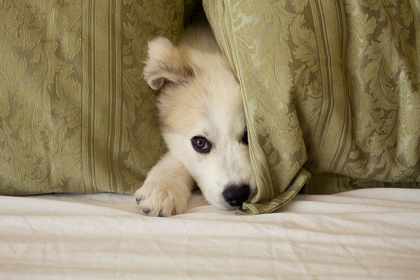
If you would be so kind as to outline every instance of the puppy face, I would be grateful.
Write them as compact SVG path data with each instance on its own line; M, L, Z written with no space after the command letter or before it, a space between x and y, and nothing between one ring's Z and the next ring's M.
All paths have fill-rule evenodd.
M162 134L171 153L177 157L185 166L197 183L208 202L222 209L234 209L241 205L256 189L255 177L250 163L245 118L239 85L219 51L203 51L187 46L174 47L170 41L164 38L157 38L149 44L149 59L144 70L144 78L152 88L161 90L158 99L158 108L161 125Z

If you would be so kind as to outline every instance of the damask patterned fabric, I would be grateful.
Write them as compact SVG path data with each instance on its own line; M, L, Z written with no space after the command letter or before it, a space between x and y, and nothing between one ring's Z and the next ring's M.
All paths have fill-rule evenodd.
M258 193L238 214L255 214L273 211L291 199L307 181L305 193L332 193L360 188L385 186L400 187L419 187L420 183L420 2L411 0L293 0L287 1L227 0L206 0L204 6L217 40L240 81L246 109L251 151L251 160L258 179Z
M204 0L204 7L217 39L241 84L247 116L251 158L258 183L258 192L237 214L254 214L271 212L289 201L305 185L305 193L332 193L359 188L385 186L420 187L420 2L411 0L339 0L294 0L286 1L228 0ZM179 38L184 20L195 5L196 0L130 0L20 1L6 0L0 2L0 194L17 195L48 193L116 192L131 193L141 185L147 173L165 149L156 124L155 95L141 79L142 62L146 58L147 40L161 34L176 42Z
M147 41L158 35L163 35L177 42L185 19L194 6L194 0L111 0L105 1L81 0L48 1L6 0L0 2L0 194L15 195L53 193L83 193L108 192L131 193L140 186L148 171L165 149L156 124L155 109L155 95L142 80L142 63L147 55Z

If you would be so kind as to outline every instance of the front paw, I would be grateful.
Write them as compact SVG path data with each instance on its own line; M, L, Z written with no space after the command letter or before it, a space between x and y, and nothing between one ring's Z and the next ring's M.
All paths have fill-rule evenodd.
M163 182L146 182L143 186L135 192L136 202L143 213L152 216L167 217L186 212L188 199L191 194L189 191L184 188Z

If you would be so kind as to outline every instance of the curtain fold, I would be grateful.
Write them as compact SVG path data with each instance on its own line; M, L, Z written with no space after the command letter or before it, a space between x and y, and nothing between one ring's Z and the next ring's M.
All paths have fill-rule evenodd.
M102 1L86 0L64 1L18 1L6 0L0 2L0 194L19 195L50 193L85 193L107 192L130 193L140 187L147 173L166 149L158 129L155 111L155 94L142 79L143 62L147 56L147 42L158 35L164 36L176 43L179 39L185 21L198 0L152 0L126 1L114 0Z
M252 162L258 183L258 192L240 214L255 214L268 212L276 209L293 197L306 182L304 193L332 193L367 187L419 187L420 175L420 25L419 17L420 5L415 1L361 1L310 0L272 1L204 0L204 7L217 39L241 85L246 110Z

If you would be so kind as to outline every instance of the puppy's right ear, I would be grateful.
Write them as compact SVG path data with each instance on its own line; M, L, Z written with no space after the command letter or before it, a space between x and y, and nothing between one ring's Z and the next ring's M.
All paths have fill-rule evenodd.
M177 84L187 82L195 76L194 69L188 64L188 58L181 49L176 48L169 40L163 37L159 37L148 43L148 60L144 63L147 63L143 71L145 81L152 89L157 90L161 88L166 84L174 83Z

